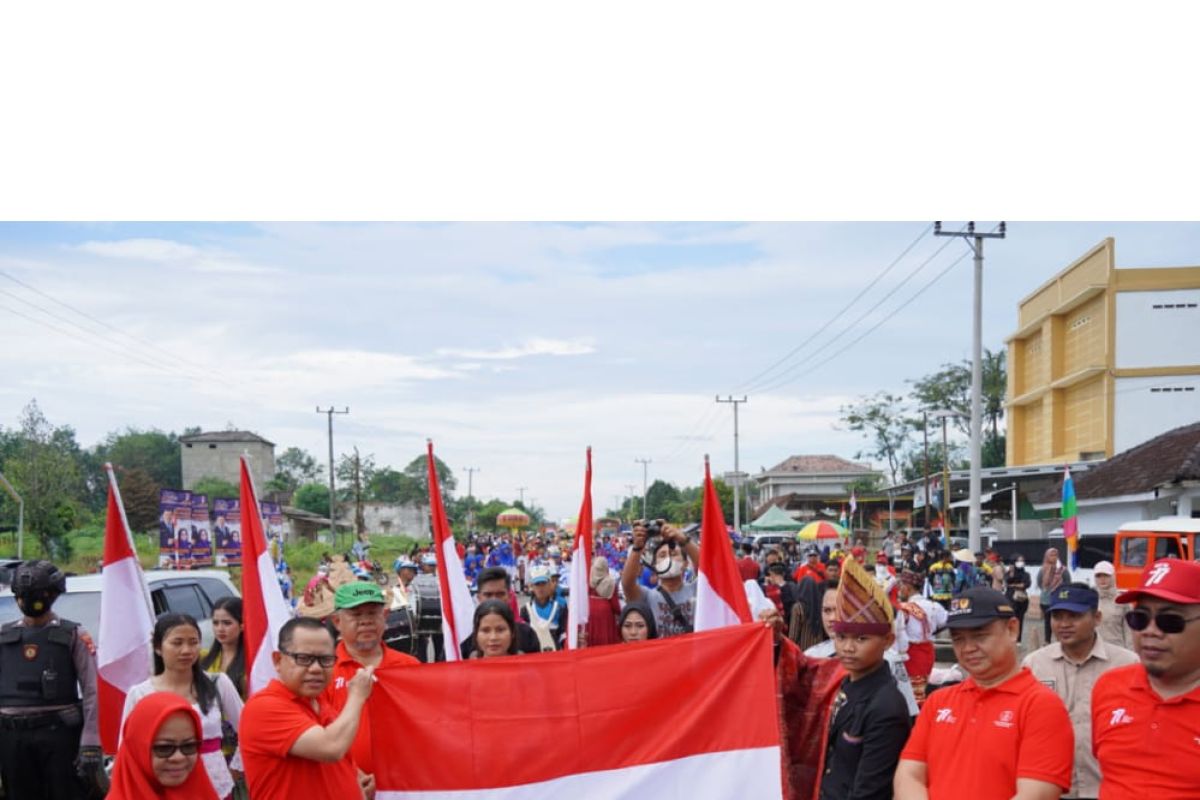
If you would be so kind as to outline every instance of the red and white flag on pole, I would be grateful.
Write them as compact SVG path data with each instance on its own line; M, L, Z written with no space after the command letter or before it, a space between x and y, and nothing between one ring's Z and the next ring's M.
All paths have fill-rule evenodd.
M701 528L700 561L697 580L694 630L700 631L753 621L740 573L735 562L730 539L719 500L712 482L707 455L705 461L705 478Z
M779 800L782 795L780 736L770 630L765 626L747 625L631 644L459 662L434 669L383 668L376 672L369 719L378 800L532 800L544 798L743 798Z
M438 563L438 573L442 614L442 627L447 662L461 660L461 645L472 634L475 603L465 578L462 562L457 551L455 541L446 516L440 489L432 441L427 439L427 461L429 492L434 542Z
M567 648L572 650L578 648L579 631L581 627L586 627L589 616L589 601L590 569L593 550L593 519L591 489L592 470L591 457L591 446L586 450L586 465L584 495L577 520L570 572L567 619L569 624Z
M99 724L102 746L105 752L115 753L118 745L121 721L126 694L131 687L150 678L152 674L152 657L151 642L155 619L148 589L136 552L111 464L105 464L109 487L107 504L100 603L99 642L97 655L98 673Z
M271 655L277 650L279 631L292 614L283 594L266 540L260 508L246 456L240 458L240 506L243 549L242 586L245 657L247 672L248 693L252 694L266 686L276 675Z

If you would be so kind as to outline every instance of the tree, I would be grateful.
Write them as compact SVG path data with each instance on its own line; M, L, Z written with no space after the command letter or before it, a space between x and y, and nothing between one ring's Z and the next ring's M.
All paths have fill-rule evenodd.
M138 467L117 469L117 477L124 507L131 530L135 532L143 532L155 529L159 518L159 510L160 486L148 472Z
M212 476L206 476L197 480L190 491L194 494L207 496L210 511L213 507L213 499L218 498L240 498L240 486L224 479Z
M310 513L316 514L322 517L327 517L329 513L329 491L327 486L321 483L306 483L296 488L292 501L294 506Z
M982 354L981 395L982 434L982 467L1005 466L1004 436L1000 432L1000 423L1003 418L1007 387L1006 354L1004 350L992 351L985 348ZM946 363L937 371L920 379L911 381L914 398L923 409L945 409L953 411L958 415L952 419L953 426L964 436L969 436L971 380L971 361L965 360L956 364Z
M923 447L911 447L905 454L902 470L904 480L911 481L923 478L925 467L925 455ZM933 476L942 474L946 458L941 441L931 440L929 444L928 461L928 475ZM965 457L965 449L961 444L951 441L949 445L949 461L950 469L955 470L969 468L969 463Z
M103 443L97 446L97 453L116 467L141 469L154 483L163 488L173 488L181 486L181 452L176 433L167 434L153 429L144 432L131 427L120 433L111 432Z
M847 484L845 488L847 492L852 492L858 497L873 495L881 491L883 482L882 477L879 473L872 472L864 475Z
M313 456L303 449L295 447L289 447L275 460L276 474L265 488L270 491L293 492L303 483L316 482L322 474L322 469Z
M670 519L670 505L680 500L680 492L675 486L658 478L647 488L646 501L647 510L645 515L650 519Z
M80 450L70 426L54 427L43 414L33 399L23 410L19 435L20 444L3 465L7 477L25 501L25 528L37 538L47 556L53 560L64 560L70 557L70 547L65 535L75 522L78 502L83 493L83 484L78 465Z
M364 485L375 472L373 455L362 457L355 445L352 455L343 455L337 469L337 475L344 488L342 492L343 496L354 501L355 512L354 517L355 533L361 536L366 530L365 518L363 510L364 492Z
M420 485L411 476L390 467L383 467L376 470L369 478L366 485L366 494L371 499L383 502L400 504L417 502L421 504L427 503L427 496L418 502L417 498L421 498Z
M422 454L407 465L404 470L404 474L416 482L411 487L414 496L402 498L399 502L408 502L427 506L429 501L428 472L428 458L426 454ZM439 458L435 456L435 467L444 500L449 500L457 484L451 469Z
M494 532L497 530L496 520L499 514L510 506L502 500L493 498L482 504L476 513L476 524L479 529Z
M903 453L915 423L904 415L907 411L903 398L884 391L870 397L861 397L858 403L840 408L841 422L850 430L861 433L869 440L871 449L857 453L856 458L867 456L886 461L894 486L900 471Z
M681 509L682 515L676 518L677 522L684 523L701 522L703 509L704 497L703 485L683 490L680 495L686 499L686 509ZM733 518L734 497L733 488L720 479L713 479L713 485L719 501L724 519L727 524L732 524Z

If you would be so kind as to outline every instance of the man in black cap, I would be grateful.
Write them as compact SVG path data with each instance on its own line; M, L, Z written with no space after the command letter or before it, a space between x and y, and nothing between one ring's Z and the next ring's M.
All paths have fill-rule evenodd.
M1006 596L988 587L974 587L950 599L947 619L956 658L969 677L964 683L929 694L901 757L894 783L897 800L958 800L962 798L1017 798L1021 800L1055 800L1071 785L1074 738L1070 720L1061 699L1019 665L1017 643L1018 621Z
M1092 752L1091 729L1091 694L1097 679L1107 670L1139 662L1136 653L1105 642L1097 633L1102 615L1098 609L1099 595L1094 589L1080 584L1073 584L1056 590L1047 600L1046 610L1050 615L1055 641L1027 655L1023 663L1031 670L1037 679L1056 693L1066 705L1075 733L1075 754L1072 786L1065 798L1097 798L1101 773Z

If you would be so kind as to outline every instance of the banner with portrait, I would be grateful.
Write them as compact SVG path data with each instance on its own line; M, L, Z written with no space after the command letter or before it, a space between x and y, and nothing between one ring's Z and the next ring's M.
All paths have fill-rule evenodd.
M159 567L163 569L187 569L190 565L191 533L191 505L189 492L177 490L161 489L159 505Z
M218 566L240 566L242 562L241 529L240 500L236 498L213 498L213 536L216 546Z
M206 495L196 494L190 494L192 536L191 540L190 563L191 568L206 568L213 566L213 545L210 530L209 508Z

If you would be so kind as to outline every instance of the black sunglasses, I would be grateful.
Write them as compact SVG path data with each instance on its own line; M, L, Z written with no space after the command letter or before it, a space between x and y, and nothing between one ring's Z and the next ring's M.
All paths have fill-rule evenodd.
M190 756L195 755L198 751L201 743L193 739L188 741L175 743L157 743L150 745L153 756L163 759L171 758L177 750L185 756Z
M280 650L281 653L293 659L296 664L301 667L308 667L315 663L319 663L322 668L331 668L336 664L337 654L320 655L308 653L299 653Z
M1161 611L1152 616L1149 611L1142 609L1132 609L1125 616L1125 624L1134 631L1142 631L1147 629L1152 619L1161 632L1167 634L1177 634L1182 632L1187 624L1200 618L1196 617L1186 618L1181 613L1173 611Z

